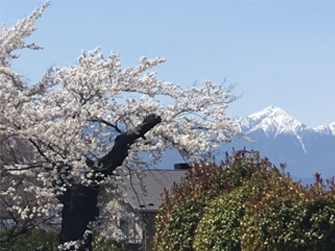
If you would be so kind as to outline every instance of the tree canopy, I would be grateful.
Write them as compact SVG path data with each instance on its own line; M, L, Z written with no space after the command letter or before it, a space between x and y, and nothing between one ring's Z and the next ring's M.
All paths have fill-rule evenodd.
M189 251L193 250L196 229L204 214L206 205L219 196L223 194L228 194L251 178L259 171L263 172L265 177L273 172L272 164L266 159L261 159L258 152L252 151L240 150L231 155L226 154L226 158L218 165L212 162L207 163L206 161L196 164L193 167L186 175L180 184L175 184L170 191L166 191L162 197L163 202L156 216L155 227L155 234L152 247L153 251L174 250L185 250ZM212 232L205 231L204 235L198 234L206 240L211 238Z
M235 98L224 88L206 80L203 87L184 90L182 87L167 81L159 81L155 72L149 72L150 69L164 62L163 58L149 59L144 55L140 60L139 65L132 67L122 67L120 55L113 52L107 56L102 54L99 47L89 52L83 50L75 65L70 67L51 67L37 83L27 83L24 76L12 69L12 61L21 59L15 52L23 49L40 50L40 46L33 44L26 44L25 39L36 31L34 24L50 4L48 0L42 8L37 8L27 17L12 27L3 26L0 38L0 138L8 143L7 147L13 154L10 161L1 156L1 185L4 180L20 176L20 185L25 193L30 193L29 197L17 196L18 183L7 182L5 186L1 186L1 197L8 203L3 213L24 221L36 217L50 217L62 219L61 241L63 249L85 246L91 250L92 232L98 225L99 213L98 196L102 185L117 187L118 178L113 173L118 166L132 170L158 165L166 149L177 149L187 160L196 160L204 152L216 150L221 142L228 142L232 136L241 136L239 128L234 122L226 117L225 112L228 105ZM19 142L29 149L29 154L18 158L18 146ZM143 158L142 152L150 152L150 159Z
M273 166L266 158L261 159L258 152L244 151L236 151L232 156L227 155L226 160L219 165L203 162L194 165L193 169L189 171L180 184L175 184L170 191L166 191L163 197L163 202L156 216L155 233L152 250L157 251L167 250L171 251L236 250L250 251L269 250L283 251L288 250L327 250L335 245L335 182L334 178L328 180L325 184L317 172L315 184L305 186L298 182L294 182L289 175Z

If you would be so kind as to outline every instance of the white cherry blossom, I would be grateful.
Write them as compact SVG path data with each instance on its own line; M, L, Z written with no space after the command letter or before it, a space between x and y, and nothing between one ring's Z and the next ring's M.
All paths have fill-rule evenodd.
M177 149L187 160L197 160L204 153L218 149L220 142L229 142L232 136L242 136L238 126L226 117L225 112L229 103L235 99L228 91L210 81L205 81L203 87L185 90L171 82L158 80L156 72L149 71L154 67L165 62L162 58L149 59L143 56L136 67L122 68L120 55L113 52L108 56L102 55L100 46L90 52L82 51L77 64L70 67L55 67L48 70L37 84L26 83L22 75L11 68L11 61L20 59L15 52L20 49L41 49L36 44L26 45L24 39L30 36L36 29L33 25L51 3L47 1L43 7L34 11L31 15L8 28L4 24L0 38L0 137L3 143L11 145L8 149L21 149L16 144L26 145L28 153L18 157L12 156L11 162L1 161L1 179L16 179L19 185L6 182L1 186L0 197L13 206L7 209L22 220L39 218L45 219L51 216L59 217L62 207L58 199L65 194L67 190L78 184L85 186L119 184L118 178L110 177L99 170L98 161L112 151L116 137L128 133L146 120L150 114L160 119L150 130L133 142L127 151L126 157L121 164L123 168L136 169L159 165L166 149ZM149 160L141 155L142 151L151 153ZM79 245L76 239L67 245ZM97 163L88 166L88 159ZM169 101L161 103L161 99ZM85 230L87 236L90 230Z

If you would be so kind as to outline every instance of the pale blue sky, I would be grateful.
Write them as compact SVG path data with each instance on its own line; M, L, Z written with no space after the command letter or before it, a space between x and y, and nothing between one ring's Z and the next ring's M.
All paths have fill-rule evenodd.
M13 68L27 75L32 82L38 80L50 65L69 66L74 64L82 49L92 50L97 46L102 46L102 51L107 55L113 50L121 55L123 67L136 65L143 54L151 58L159 56L166 58L167 62L154 69L158 74L159 79L174 82L186 88L196 80L200 83L205 79L209 79L216 83L221 83L227 76L227 83L239 83L235 90L236 95L243 93L242 98L232 103L228 111L229 117L244 116L259 111L270 105L278 106L301 122L311 127L323 124L327 125L335 121L335 1L218 1L66 1L54 0L37 24L38 29L28 41L33 41L38 45L43 46L44 50L36 52L22 51L20 60L13 64ZM44 1L34 1L0 0L0 20L9 26L15 24L17 20L28 16L36 6L41 6Z

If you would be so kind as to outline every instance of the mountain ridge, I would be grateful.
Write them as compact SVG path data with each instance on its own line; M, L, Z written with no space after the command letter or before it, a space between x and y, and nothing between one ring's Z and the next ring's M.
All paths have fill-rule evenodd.
M214 153L216 160L220 161L225 158L225 152L232 153L233 149L237 150L242 149L259 151L262 158L266 157L275 165L279 167L282 162L287 165L286 171L296 180L302 179L306 184L313 180L313 176L316 172L321 173L324 179L335 176L335 122L327 126L320 126L313 128L301 123L288 114L283 110L277 107L269 106L261 111L242 118L235 119L240 125L241 131L245 133L253 142L249 142L242 138L233 138L233 143L224 143L220 144L220 150ZM172 168L175 163L181 163L185 161L175 149L165 152L165 156L160 166L167 168Z
M240 124L242 132L248 129L247 133L249 133L261 129L266 133L275 131L275 136L282 133L292 133L297 135L302 133L307 130L308 131L313 131L319 133L325 133L335 135L335 122L331 123L328 125L320 125L314 128L308 126L298 121L288 114L282 109L271 105L261 111L257 112L245 117L239 118L236 121Z
M221 151L226 151L231 152L231 148L240 149L245 148L249 150L255 150L259 151L262 157L266 157L277 166L281 163L286 163L288 172L297 177L302 178L311 178L317 171L325 177L335 176L335 121L327 126L322 125L312 128L298 121L284 111L280 108L273 106L269 107L245 117L236 119L240 126L241 131L246 134L251 140L255 141L255 144L251 143L239 138L235 138L233 144L221 144Z

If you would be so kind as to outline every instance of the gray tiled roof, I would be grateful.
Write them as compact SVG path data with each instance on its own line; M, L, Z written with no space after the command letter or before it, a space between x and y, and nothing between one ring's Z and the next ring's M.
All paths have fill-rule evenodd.
M180 183L182 178L185 174L187 170L163 170L156 169L152 170L144 170L144 176L140 185L138 181L135 180L131 183L129 179L125 179L124 191L127 195L127 199L130 204L135 210L145 212L156 212L159 208L162 202L161 198L161 194L164 193L164 187L169 191L174 182Z

